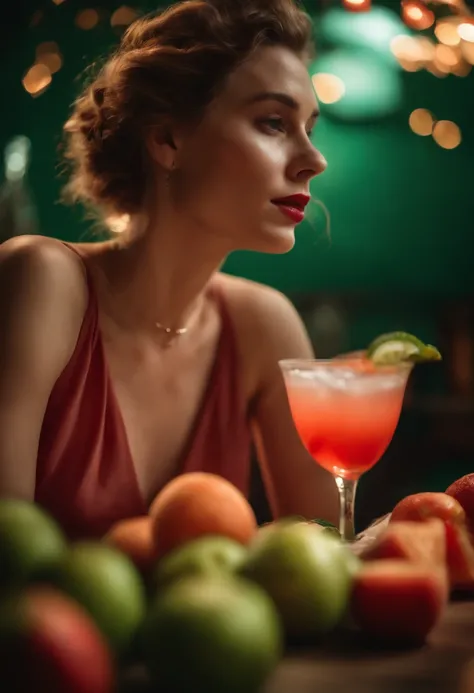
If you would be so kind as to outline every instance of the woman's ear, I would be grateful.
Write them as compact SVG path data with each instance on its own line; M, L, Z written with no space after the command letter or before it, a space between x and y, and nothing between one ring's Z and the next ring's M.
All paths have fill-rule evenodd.
M179 149L174 136L170 128L162 126L151 128L146 139L146 143L149 154L153 161L166 171L171 171L176 165L176 156Z

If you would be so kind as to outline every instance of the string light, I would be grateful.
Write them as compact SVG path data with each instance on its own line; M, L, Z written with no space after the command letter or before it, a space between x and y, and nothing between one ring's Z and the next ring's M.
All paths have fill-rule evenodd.
M465 20L461 23L460 23L457 29L459 37L463 40L467 42L474 43L474 21L467 21Z
M456 67L460 62L460 53L459 53L451 47L442 44L438 44L435 49L435 61L441 65L445 66L449 72L451 68Z
M44 42L39 44L36 50L36 62L47 66L51 73L54 74L61 69L63 62L62 57L59 50L59 46L54 42Z
M474 65L474 43L467 42L463 42L461 49L464 60L471 65Z
M368 12L371 8L372 0L342 0L344 8L350 11L355 12Z
M81 11L77 14L75 22L78 27L83 30L91 30L98 24L99 20L99 15L97 11L93 9L86 9Z
M336 76L328 73L318 73L313 76L312 81L319 101L325 104L332 104L338 102L344 95L346 91L346 88L343 80Z
M450 150L456 148L461 143L462 139L460 128L452 121L443 120L436 123L433 129L433 138L440 147Z
M400 35L393 38L390 44L391 51L396 58L403 69L409 72L415 72L422 69L425 65L426 61L426 47L418 38L405 35Z
M469 63L462 59L458 66L454 67L452 71L452 73L458 77L465 77L469 75L472 69L472 67Z
M124 27L129 25L137 19L138 15L137 11L125 5L120 7L112 14L111 21L111 26L116 28L117 27Z
M409 118L409 126L414 133L421 136L428 136L432 135L435 122L433 115L426 109L419 108L412 112Z
M22 83L26 91L33 96L38 96L45 91L45 90L50 84L52 80L52 76L48 66L41 64L34 64L27 72L23 78Z
M402 18L405 24L411 28L419 30L426 30L434 24L435 20L435 14L420 0L402 0L401 6L402 12Z
M439 42L447 46L457 46L460 44L461 38L458 31L458 26L457 21L453 22L448 20L444 20L437 23L436 27L434 31L435 35Z

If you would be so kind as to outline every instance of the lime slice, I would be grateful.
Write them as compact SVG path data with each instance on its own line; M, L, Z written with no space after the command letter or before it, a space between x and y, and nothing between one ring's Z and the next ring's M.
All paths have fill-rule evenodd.
M431 345L426 345L414 335L403 332L394 332L381 335L370 344L367 351L367 355L375 364L382 365L394 365L406 361L417 363L435 361L441 360L441 355L438 349Z
M324 519L318 518L309 521L309 523L317 524L323 528L324 530L337 536L340 538L340 533L336 526L335 526L330 522Z

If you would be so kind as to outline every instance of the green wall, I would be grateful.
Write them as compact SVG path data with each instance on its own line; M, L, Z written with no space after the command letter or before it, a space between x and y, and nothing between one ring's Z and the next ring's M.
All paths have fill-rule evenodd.
M402 113L386 122L369 125L345 125L322 118L314 138L329 161L329 169L313 185L313 195L324 203L331 213L331 239L327 238L323 213L317 214L313 224L300 226L296 249L285 257L266 257L249 253L239 253L228 259L228 271L266 282L288 292L361 290L438 295L471 293L474 288L471 253L474 219L473 170L474 75L462 79L453 77L441 80L425 73L404 75L406 98ZM2 108L0 145L14 134L27 134L33 142L33 160L30 179L39 210L42 233L66 239L77 239L89 229L81 209L67 209L58 202L60 188L58 147L63 122L79 85L74 80L97 55L103 54L116 39L106 20L97 29L87 32L75 28L73 19L77 4L66 2L58 7L52 5L38 28L25 29L12 44L8 63L2 65L3 88L8 97L8 108ZM40 97L33 99L21 87L21 76L33 61L35 45L46 40L57 40L64 55L64 68L54 77L52 86ZM428 107L440 117L455 120L463 129L464 141L458 149L451 151L441 150L431 138L421 138L412 134L407 123L409 113L416 107Z

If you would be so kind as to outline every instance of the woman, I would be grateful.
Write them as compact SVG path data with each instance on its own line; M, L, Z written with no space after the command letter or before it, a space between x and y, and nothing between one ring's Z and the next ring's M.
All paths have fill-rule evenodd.
M119 217L128 226L118 239L102 243L67 245L53 239L25 237L6 242L0 250L0 283L2 332L0 394L0 496L34 499L48 509L73 536L99 536L118 520L143 513L161 487L177 473L199 469L222 474L247 493L251 433L254 437L274 517L297 513L336 520L337 498L333 480L306 453L294 428L277 360L313 356L310 344L296 311L278 291L218 272L227 255L238 248L280 254L293 248L295 228L309 199L310 179L326 170L326 161L309 139L317 118L317 104L305 64L310 44L311 24L292 0L193 0L178 4L156 17L136 21L97 77L78 100L65 127L72 170L69 190L73 198L100 210L105 218Z

